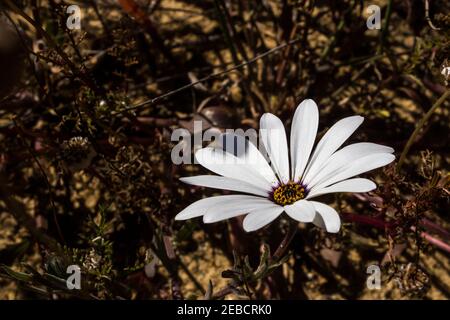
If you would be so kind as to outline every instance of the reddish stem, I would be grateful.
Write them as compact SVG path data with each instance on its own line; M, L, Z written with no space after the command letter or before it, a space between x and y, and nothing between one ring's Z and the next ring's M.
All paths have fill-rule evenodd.
M424 232L421 232L420 236L426 240L430 243L449 253L450 253L450 245L446 243L439 239L435 238L432 236Z
M343 213L342 215L343 219L350 222L354 222L373 226L374 227L382 229L390 229L394 227L395 225L394 223L390 223L383 220L379 218L367 216L364 216L352 213Z
M397 225L394 223L387 222L382 219L373 217L364 216L352 213L343 213L343 219L347 221L369 225L381 229L391 229ZM421 237L426 240L430 243L443 250L450 253L450 245L441 240L436 238L429 234L425 232L420 232ZM439 226L426 219L421 219L420 223L423 227L427 227L436 231L446 236L449 234L446 230ZM416 229L413 225L410 230L415 231Z
M420 226L424 227L426 229L435 233L444 238L448 240L450 240L450 232L441 226L426 218L424 218L419 221Z

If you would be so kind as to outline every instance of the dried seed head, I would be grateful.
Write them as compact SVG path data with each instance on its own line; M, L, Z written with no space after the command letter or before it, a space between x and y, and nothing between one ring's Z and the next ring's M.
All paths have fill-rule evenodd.
M394 281L399 285L402 294L411 295L419 295L424 293L428 289L429 285L429 278L426 273L413 263L409 263L400 266L394 277Z
M65 163L70 171L76 171L81 170L87 168L91 164L92 160L96 155L96 153L88 139L84 137L77 136L63 142L62 147L62 157Z
M97 253L95 249L92 248L86 255L82 266L88 270L98 270L102 261L102 257Z

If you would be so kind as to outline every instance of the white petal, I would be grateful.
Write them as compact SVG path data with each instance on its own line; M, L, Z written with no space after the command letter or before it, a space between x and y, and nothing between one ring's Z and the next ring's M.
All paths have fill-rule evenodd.
M314 220L315 214L315 209L313 205L308 201L304 200L300 200L292 204L284 206L284 211L292 218L298 221L303 222L311 222Z
M287 142L286 134L284 126L280 119L274 115L266 112L260 119L260 137L269 155L270 160L275 172L277 173L282 182L287 183L289 180L289 162Z
M325 188L315 190L311 190L311 191L305 199L309 199L320 195L339 192L368 192L376 189L376 184L370 180L362 178L355 178L353 179L345 180Z
M183 182L189 184L211 188L241 192L253 194L261 196L266 197L268 196L268 192L262 188L252 185L246 182L231 178L219 176L209 175L199 175L201 176L183 177L179 179Z
M253 166L245 163L243 159L239 159L233 155L220 149L208 148L204 148L197 151L195 155L196 159L201 165L217 174L227 177L247 182L268 191L272 190L271 184L257 172Z
M203 223L211 223L220 221L248 213L257 209L261 209L273 207L274 203L267 199L255 197L231 202L223 203L219 203L209 208L203 217Z
M352 116L343 119L334 124L326 133L317 145L311 158L305 173L305 178L301 181L310 180L314 176L315 176L322 166L335 151L346 141L361 124L363 122L364 118L360 116Z
M341 168L346 165L350 162L362 157L372 154L379 153L391 153L395 151L392 148L374 143L369 143L363 142L349 145L334 153L325 163L315 176L308 176L303 182L310 188L317 184L319 184L329 177L331 175L335 174L335 171Z
M290 146L292 170L292 180L296 181L301 178L308 162L315 140L317 133L319 117L318 109L316 103L310 99L306 99L298 106L294 115L292 124L290 142Z
M325 204L318 202L314 201L310 201L313 205L318 214L313 222L316 226L320 227L331 233L337 233L339 230L341 225L340 218L336 210L329 206Z
M254 196L242 195L222 195L220 196L210 197L199 200L191 204L175 216L175 220L184 220L193 218L201 216L205 214L208 209L214 205L221 203L226 203L232 201L238 201L249 198L254 198Z
M244 160L244 162L254 167L256 171L264 177L267 181L273 185L278 184L278 180L275 175L275 174L264 156L258 149L255 145L244 136L239 135L234 133L226 133L222 134L219 140L219 144L225 151L234 155L238 158ZM257 138L255 134L255 140Z
M243 222L243 226L245 231L249 232L257 230L265 226L277 218L283 211L283 207L274 204L273 206L267 208L261 209L256 210L249 213L245 218Z
M352 177L371 170L387 165L395 159L395 155L383 153L381 154L374 154L363 157L349 163L339 170L338 173L329 178L319 185L315 186L311 189L311 193L335 183Z

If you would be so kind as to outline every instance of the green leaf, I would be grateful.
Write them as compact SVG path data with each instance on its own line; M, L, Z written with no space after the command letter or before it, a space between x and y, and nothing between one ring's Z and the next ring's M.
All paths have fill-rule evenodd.
M33 279L33 275L31 274L15 271L9 267L5 265L1 264L3 265L0 265L0 276L4 276L9 278L23 282L28 282L32 280Z

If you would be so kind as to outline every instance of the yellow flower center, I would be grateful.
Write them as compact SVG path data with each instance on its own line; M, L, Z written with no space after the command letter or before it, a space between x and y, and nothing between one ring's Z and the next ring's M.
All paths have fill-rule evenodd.
M300 184L292 182L281 185L273 191L272 196L274 202L280 205L288 205L305 198L305 191L304 187Z

